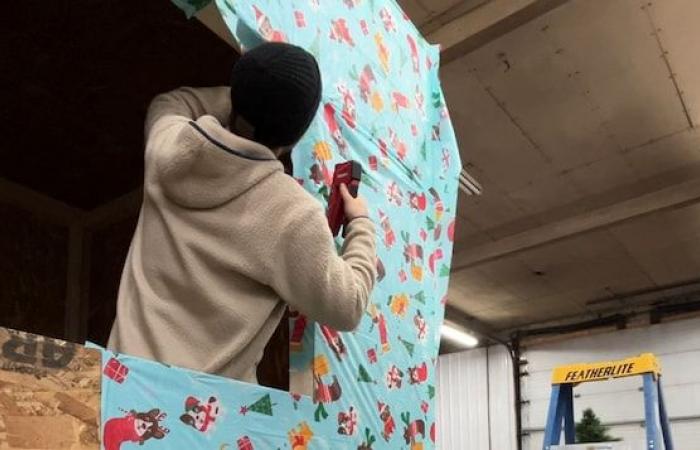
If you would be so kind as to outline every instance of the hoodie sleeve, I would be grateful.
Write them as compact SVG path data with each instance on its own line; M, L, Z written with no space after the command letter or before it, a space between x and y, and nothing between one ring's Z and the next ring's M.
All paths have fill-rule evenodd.
M192 88L186 86L173 91L158 95L151 103L148 110L145 127L145 134L148 140L155 139L166 130L172 133L172 127L177 125L184 126L191 120L195 120L205 115L213 115L224 127L228 124L231 111L230 88L226 87Z
M338 254L323 211L318 204L306 209L305 213L300 212L288 222L277 246L278 251L272 265L271 285L284 301L313 320L341 331L352 331L358 326L366 307L376 279L375 227L369 218L359 218L350 222L340 257Z

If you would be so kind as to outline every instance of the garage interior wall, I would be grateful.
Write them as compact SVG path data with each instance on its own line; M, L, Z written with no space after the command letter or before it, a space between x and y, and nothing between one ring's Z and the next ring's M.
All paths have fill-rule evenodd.
M688 400L700 398L700 319L696 318L607 333L587 336L524 348L521 356L528 362L522 369L529 374L521 379L523 406L523 450L540 450L542 445L543 432L549 400L551 371L557 365L624 358L646 352L654 353L659 357L662 367L662 383L671 425L675 448L682 450L696 449L700 440L700 403ZM591 407L604 424L611 425L609 435L622 439L630 448L644 448L645 440L642 382L641 376L599 383L584 384L574 389L576 421L580 420L583 409Z
M438 421L437 448L445 450L485 449L492 450L516 450L513 377L510 354L504 346L494 346L440 356L437 371L437 393Z
M521 377L522 401L523 450L541 450L543 434L551 388L551 370L558 365L624 358L650 351L659 357L662 367L662 382L676 450L696 450L700 441L700 403L688 400L700 398L700 317L637 328L560 340L543 344L523 346L521 357L528 362L520 370L528 375ZM511 359L503 345L440 356L438 367L438 447L447 450L481 449L498 450L517 450ZM643 448L645 439L642 382L641 376L579 386L575 390L575 414L578 422L585 408L592 408L604 424L610 426L609 435L621 439L630 448Z

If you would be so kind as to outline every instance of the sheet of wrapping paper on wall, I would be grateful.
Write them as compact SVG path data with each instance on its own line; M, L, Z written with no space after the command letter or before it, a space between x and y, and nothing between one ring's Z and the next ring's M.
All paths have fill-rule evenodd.
M370 205L370 215L376 223L379 279L360 327L353 333L339 333L295 315L291 320L291 366L299 371L310 367L315 381L313 398L283 392L104 352L105 373L127 374L103 380L103 430L106 449L128 448L143 441L144 448L336 449L434 449L435 415L435 367L447 290L454 233L458 177L461 166L456 142L438 78L439 48L427 44L394 1L346 0L246 0L216 0L217 8L244 51L264 41L285 41L304 47L315 55L321 67L324 86L321 106L310 129L293 151L294 175L298 182L319 201L326 203L335 164L352 158L362 164L364 172L360 192ZM189 15L209 2L200 0L175 0Z

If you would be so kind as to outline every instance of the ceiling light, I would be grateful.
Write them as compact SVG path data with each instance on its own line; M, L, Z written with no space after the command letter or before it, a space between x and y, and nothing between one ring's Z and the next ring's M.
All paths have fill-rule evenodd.
M482 187L474 177L472 176L463 168L459 175L459 189L463 192L468 195L481 195L482 191Z
M443 324L441 329L441 333L442 337L454 343L468 348L472 348L477 346L479 342L477 338L472 335L468 333L458 329L450 325Z

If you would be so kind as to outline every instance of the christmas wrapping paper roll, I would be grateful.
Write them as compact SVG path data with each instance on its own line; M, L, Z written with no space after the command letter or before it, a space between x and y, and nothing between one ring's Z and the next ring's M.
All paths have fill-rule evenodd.
M265 41L285 41L304 47L317 57L323 76L322 102L313 124L293 151L294 175L301 185L321 202L326 203L335 164L352 158L362 164L364 172L360 192L368 201L371 217L377 225L378 281L363 320L355 332L342 334L292 313L290 320L291 367L312 372L314 391L312 396L283 392L105 352L106 373L114 375L103 377L103 436L105 449L212 448L276 449L427 450L435 448L435 368L450 270L460 158L438 78L439 49L427 43L394 1L362 0L315 0L216 0L216 5L243 51ZM174 0L190 14L209 3L205 0Z

